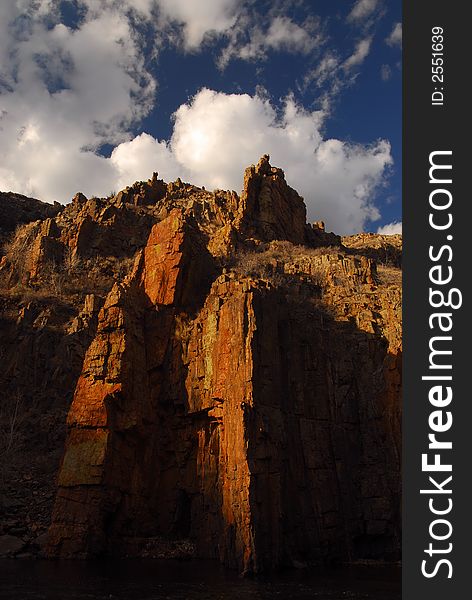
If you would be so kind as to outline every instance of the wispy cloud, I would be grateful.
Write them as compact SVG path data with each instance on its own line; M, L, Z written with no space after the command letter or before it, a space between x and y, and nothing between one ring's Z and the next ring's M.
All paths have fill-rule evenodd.
M347 22L361 22L372 16L376 9L378 5L378 0L357 0L353 6L347 18Z
M270 16L263 25L258 23L261 19L242 15L236 26L227 32L228 44L224 48L219 58L219 66L224 69L232 59L251 60L266 60L270 51L283 51L288 53L305 55L313 53L317 54L325 42L325 36L320 19L314 17L308 18L300 23L296 23L290 17L280 15Z
M325 52L320 59L317 65L307 72L304 79L302 89L306 90L313 85L319 90L319 103L325 112L330 112L334 103L343 90L353 85L359 72L360 68L368 56L370 51L372 40L371 36L358 41L355 46L351 54L342 59L337 52L329 48Z
M368 55L370 50L372 40L371 38L367 38L359 41L356 46L354 52L345 60L343 64L343 68L345 71L349 71L356 67L361 65L364 61Z
M382 81L389 81L392 75L392 71L391 67L387 64L382 64L380 71Z
M392 47L396 46L402 48L402 23L395 23L392 30L390 34L385 41L388 45Z

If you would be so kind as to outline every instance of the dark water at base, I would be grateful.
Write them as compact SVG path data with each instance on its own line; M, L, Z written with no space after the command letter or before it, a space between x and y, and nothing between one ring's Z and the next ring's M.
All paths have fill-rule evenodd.
M250 600L288 599L343 600L397 600L401 598L400 569L396 567L359 567L326 571L293 571L268 578L243 579L212 562L200 561L193 562L132 560L121 561L65 562L14 560L1 560L0 565L0 599L5 600L73 600Z

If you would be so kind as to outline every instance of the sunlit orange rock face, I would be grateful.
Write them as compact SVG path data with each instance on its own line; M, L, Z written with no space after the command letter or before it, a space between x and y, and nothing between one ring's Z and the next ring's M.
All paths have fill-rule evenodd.
M226 195L226 204L174 205L150 230L145 247L137 253L131 274L111 289L99 313L96 334L87 351L67 420L68 431L49 536L49 556L74 557L138 555L150 539L189 540L194 556L216 559L243 572L261 572L276 568L335 560L399 557L400 491L401 290L396 285L381 285L373 257L348 252L338 237L306 224L304 202L266 158L246 172L244 196ZM306 247L284 261L273 259L273 277L259 276L220 266L236 249L283 239ZM326 253L312 251L323 242L334 248Z

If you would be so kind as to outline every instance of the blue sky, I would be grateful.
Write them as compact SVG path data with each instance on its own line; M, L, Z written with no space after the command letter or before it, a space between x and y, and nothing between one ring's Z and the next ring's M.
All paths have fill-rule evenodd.
M0 5L0 189L30 194L45 200L67 202L78 189L89 195L105 195L158 171L165 180L181 178L211 188L241 189L243 169L268 151L273 163L285 170L288 182L306 198L309 220L325 219L328 229L344 234L364 230L399 231L401 216L401 2L397 0L323 0L317 1L191 0L73 0L7 0Z

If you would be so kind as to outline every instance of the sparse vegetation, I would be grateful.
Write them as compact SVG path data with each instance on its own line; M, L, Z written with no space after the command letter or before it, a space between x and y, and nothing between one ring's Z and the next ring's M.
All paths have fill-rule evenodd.
M89 293L105 295L111 288L115 280L122 280L132 268L134 257L120 258L112 256L98 256L91 258L81 258L74 249L65 246L57 258L44 261L35 277L31 276L33 264L33 249L38 230L37 224L30 224L18 228L8 243L3 246L6 264L0 272L0 291L5 295L27 301L37 299L55 298L64 302L73 302L80 301Z
M310 273L301 271L296 276L290 272L299 270L290 268L291 264L300 261L311 262L310 259L324 255L338 254L339 250L333 247L326 247L312 248L296 245L289 242L276 240L269 243L262 244L256 251L238 252L228 267L239 275L269 280L275 287L308 277L310 282L321 287L323 280L323 275L320 269L317 269L317 265L311 264Z
M402 270L396 267L388 265L377 265L377 271L380 283L384 285L390 286L392 285L401 287L402 283Z
M25 414L23 409L21 396L18 392L11 395L4 395L0 401L0 477L2 480L7 471L11 466L15 456L20 451L22 434L21 427L22 423L25 419Z
M3 244L2 250L8 261L12 265L19 280L23 281L29 272L31 267L30 260L30 250L34 240L38 232L39 227L38 223L30 223L28 224L19 226L7 242Z

